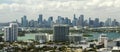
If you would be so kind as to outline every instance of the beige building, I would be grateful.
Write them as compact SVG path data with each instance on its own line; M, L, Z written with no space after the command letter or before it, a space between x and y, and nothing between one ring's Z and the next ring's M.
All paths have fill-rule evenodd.
M77 49L73 52L83 52L82 49Z

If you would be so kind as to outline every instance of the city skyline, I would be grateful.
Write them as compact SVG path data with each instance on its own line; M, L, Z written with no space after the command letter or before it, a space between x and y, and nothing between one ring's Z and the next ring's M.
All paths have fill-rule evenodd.
M105 18L101 19L101 17L86 17L84 14L79 14L79 15L74 14L71 17L67 17L67 16L61 16L60 15L55 17L54 16L48 16L48 17L45 17L45 15L42 14L38 14L36 17L34 17L34 19L32 19L29 17L29 15L24 15L19 18L17 18L16 19L14 18L14 19L10 19L8 20L8 18L4 20L8 20L8 21L0 21L0 23L8 23L8 22L13 22L17 20L19 23L21 23L21 19L22 17L26 16L26 18L28 21L34 20L34 21L38 21L39 15L42 15L42 18L43 20L48 20L50 17L53 17L53 20L55 22L58 18L60 16L60 17L67 18L71 20L73 20L74 19L74 15L75 15L76 18L79 18L81 15L84 15L84 20L88 20L89 21L89 18L91 18L91 20L95 20L97 18L99 19L99 21L104 22L109 18L112 20L116 19L116 21L120 22L119 19L115 18L114 16L112 19L111 17L105 17ZM0 19L0 20L3 20L3 19ZM9 20L11 20L9 21Z
M19 24L20 26L25 27L44 27L49 28L53 27L54 24L65 24L69 25L73 27L73 26L82 27L88 26L91 27L109 27L113 26L111 27L120 26L120 23L115 19L107 18L104 23L102 20L101 22L99 18L91 19L92 18L87 19L84 19L84 15L80 15L79 17L76 17L75 13L73 19L70 19L67 17L58 16L57 19L53 20L54 19L51 15L48 19L42 19L44 18L42 14L40 14L37 20L30 20L30 22L27 18L27 16L23 16L21 19L21 24ZM17 19L16 22L18 23Z
M13 21L17 19L20 19L23 15L27 15L28 16L28 20L34 19L32 20L37 20L39 14L43 14L43 16L46 20L49 16L53 16L56 20L57 16L69 17L67 18L71 19L73 18L73 14L76 14L77 18L78 17L82 14L86 15L85 16L85 19L88 19L90 16L93 20L95 18L99 18L104 21L108 18L117 19L118 22L120 19L119 20L120 16L119 18L120 11L119 13L120 9L119 9L120 7L119 0L104 0L106 1L100 0L68 0L70 1L64 0L43 0L45 1L41 0L25 0L24 2L20 0L1 0L0 3L0 12L1 10L0 15L1 13L0 18L0 22L9 22ZM19 22L21 21L19 20L18 20Z

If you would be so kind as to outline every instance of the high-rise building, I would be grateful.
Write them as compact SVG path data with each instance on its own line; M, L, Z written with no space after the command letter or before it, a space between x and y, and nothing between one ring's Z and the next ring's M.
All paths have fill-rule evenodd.
M112 22L112 26L115 27L115 26L119 26L119 21L118 23L116 19L115 18Z
M54 36L55 37L53 37L55 42L64 42L69 41L68 34L69 36L69 26L65 25L58 25L54 26L54 32L53 30Z
M43 16L44 15L40 14L38 19L38 23L41 24L42 24Z
M72 20L72 25L75 26L77 25L77 19L75 14L74 13L73 22Z
M51 27L53 26L53 17L52 16L48 18L48 26Z
M7 41L11 42L16 41L17 41L18 31L18 24L16 23L10 23L10 26L9 27L5 27L4 30L4 34L5 34L4 36L4 40Z
M38 21L34 21L34 27L39 27Z
M102 27L104 26L104 22L100 22L99 26Z
M58 19L56 21L57 24L64 24L64 18L60 16L58 16Z
M41 23L40 27L45 27L46 29L49 25L48 26L48 21L45 19L44 18L42 25Z
M99 18L95 18L94 25L94 27L99 27Z
M28 25L28 23L27 16L23 16L21 19L21 23L22 27L27 27Z
M111 18L108 18L105 22L105 26L110 27L112 25Z
M29 22L29 27L35 27L35 24L34 26L35 22L36 21L32 20L30 21Z
M4 40L7 41L12 41L11 29L10 27L5 27L4 30Z
M88 20L84 20L84 26L88 26L89 24L88 25Z
M71 24L71 20L70 19L69 20L67 16L64 21L65 24L70 25Z
M77 25L77 26L84 27L84 15L80 15Z
M89 27L93 27L94 23L93 19L92 21L90 17L89 19Z

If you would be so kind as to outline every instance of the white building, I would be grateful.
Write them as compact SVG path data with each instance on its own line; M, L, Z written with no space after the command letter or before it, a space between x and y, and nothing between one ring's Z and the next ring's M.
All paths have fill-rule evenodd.
M102 49L98 49L97 52L111 52L111 49L105 48L100 48Z
M101 34L98 40L101 44L104 44L104 47L107 48L108 38L106 35L107 34Z
M69 37L69 41L75 43L79 44L81 42L82 38L82 34L70 34Z
M11 28L10 27L6 27L4 28L4 32L5 36L4 34L4 40L7 41L12 41L12 38L10 37L11 35Z
M17 41L18 31L18 24L16 23L10 23L9 27L5 27L4 30L4 35L5 33L4 38L4 40L7 41L11 42L16 41Z
M113 47L112 52L120 52L120 47Z
M117 47L120 47L120 38L118 38L115 40L114 41Z
M47 35L49 41L53 41L53 34L48 34L50 35Z
M48 42L49 41L53 41L53 35L51 35L44 33L40 33L42 34L35 35L35 40L40 42L41 43Z

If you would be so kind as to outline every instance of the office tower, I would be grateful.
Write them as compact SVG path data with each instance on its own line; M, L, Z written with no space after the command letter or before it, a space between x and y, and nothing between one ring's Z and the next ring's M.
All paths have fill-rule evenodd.
M4 30L5 37L4 35L5 42L6 41L12 42L17 41L18 31L18 24L16 23L10 23L9 27L5 27Z
M84 26L88 26L89 24L88 25L88 20L85 20L84 22Z
M53 26L53 17L52 16L48 18L48 26L51 27Z
M38 21L34 21L34 27L39 27Z
M67 16L64 20L64 24L71 25L71 21L70 18L69 20Z
M83 28L84 26L84 15L80 15L79 20L80 18L80 24Z
M69 41L68 34L69 36L69 26L65 25L55 25L54 28L53 32L54 34L54 41L57 42L64 42Z
M99 27L99 18L95 18L94 25L94 27Z
M77 26L84 27L84 15L80 15L79 19L77 23Z
M89 19L89 27L93 27L94 23L93 19L92 21L90 17Z
M76 19L76 16L75 13L73 18Z
M120 24L117 20L116 25L116 26L120 26Z
M40 14L38 20L38 24L42 25L40 24L42 24L43 16L44 15Z
M56 21L57 24L64 24L64 18L60 16L58 16L58 19Z
M27 16L23 16L21 19L21 23L22 27L27 27L28 25L28 23Z
M77 19L75 13L72 21L72 25L75 26L77 25Z
M104 26L104 22L100 22L99 26L102 27Z
M100 39L98 39L101 44L104 44L104 47L107 48L108 38L106 34L101 34L99 38Z
M35 24L34 20L30 20L32 21L29 21L29 27L35 27L35 25L33 24Z
M48 18L48 21L53 21L53 17L52 16Z
M112 25L111 20L111 18L108 18L105 22L105 26L110 27Z
M48 27L48 21L45 19L44 19L42 24L39 26L44 27Z
M112 22L112 26L115 27L115 26L119 26L119 21L118 23L116 19L115 18Z

